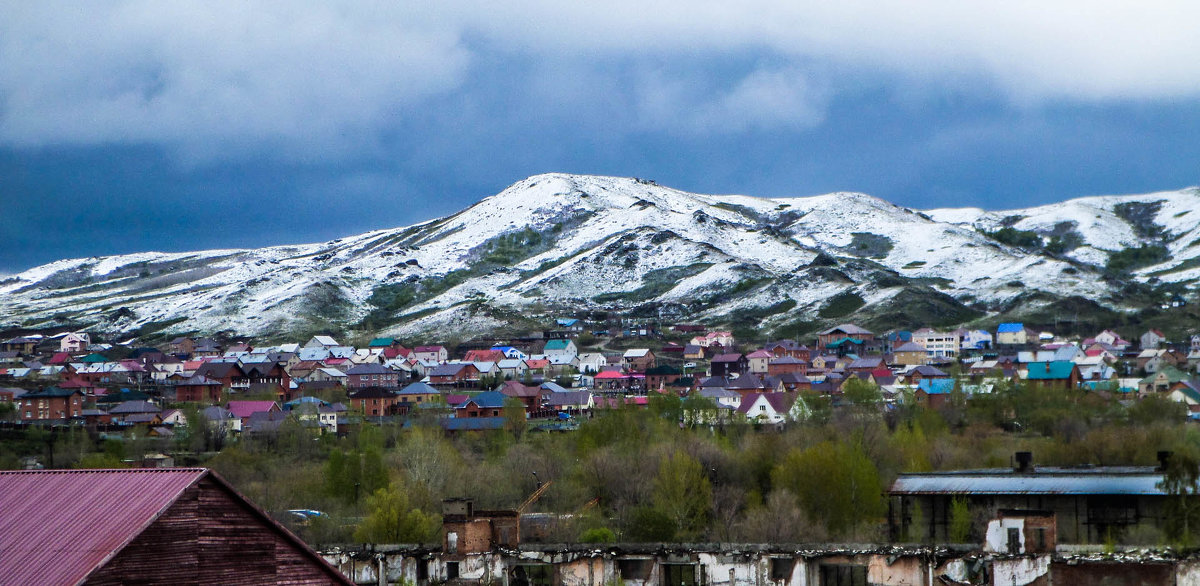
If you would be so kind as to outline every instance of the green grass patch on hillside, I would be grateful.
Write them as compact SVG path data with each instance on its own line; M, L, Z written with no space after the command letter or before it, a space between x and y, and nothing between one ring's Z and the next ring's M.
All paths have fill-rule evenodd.
M836 318L848 315L862 308L865 304L865 300L860 296L852 291L845 291L834 296L828 299L826 303L818 312L819 316L825 318Z
M631 291L606 293L592 297L596 303L624 302L640 302L655 298L671 290L682 280L700 273L711 267L713 263L696 263L691 265L671 267L648 271L643 277L641 286Z

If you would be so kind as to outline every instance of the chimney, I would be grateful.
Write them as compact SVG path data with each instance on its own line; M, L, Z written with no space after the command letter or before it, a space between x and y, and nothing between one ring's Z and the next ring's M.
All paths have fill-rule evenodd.
M1044 363L1045 372L1048 374L1050 371L1050 362L1048 361Z
M1015 460L1016 464L1013 470L1018 473L1029 473L1033 472L1032 459L1032 452L1026 451L1020 451L1015 453Z
M1174 453L1170 451L1157 451L1157 457L1159 464L1157 471L1166 471L1169 464L1170 459Z

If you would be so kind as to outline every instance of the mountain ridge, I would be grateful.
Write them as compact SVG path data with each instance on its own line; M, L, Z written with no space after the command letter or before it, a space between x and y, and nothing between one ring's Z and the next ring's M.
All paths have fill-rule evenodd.
M529 177L454 214L399 228L377 230L320 243L177 253L144 253L57 261L0 279L0 321L7 328L49 328L77 325L115 334L231 331L251 335L313 330L365 330L406 336L431 331L455 338L533 326L538 316L593 311L667 319L701 319L718 323L752 321L765 329L829 316L857 301L830 309L831 299L857 297L866 310L888 311L902 291L907 305L925 296L947 312L946 322L998 315L1022 297L1047 303L1076 296L1117 312L1136 309L1120 297L1128 283L1185 291L1200 277L1200 190L1194 188L1148 194L1078 198L1025 209L991 211L974 208L909 209L866 194L847 192L788 198L693 194L637 179L552 173ZM1148 265L1120 275L1105 266L1119 254ZM1129 249L1151 247L1145 256Z

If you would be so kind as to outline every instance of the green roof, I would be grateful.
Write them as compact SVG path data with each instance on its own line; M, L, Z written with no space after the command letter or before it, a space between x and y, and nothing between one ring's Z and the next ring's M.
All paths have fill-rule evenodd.
M851 337L845 337L829 343L825 346L828 348L834 348L839 347L846 344L851 344L860 345L864 344L863 340Z
M1075 366L1074 362L1066 361L1053 361L1051 362L1034 362L1028 363L1028 380L1060 380L1069 379Z
M388 337L384 337L380 338L376 338L371 340L368 345L370 347L387 347L391 346L394 342L394 338Z
M545 346L545 350L559 350L566 349L571 341L563 339L556 339L548 341Z
M106 357L98 353L92 353L82 358L81 361L85 363L98 363L107 362L108 360Z
M1172 383L1188 380L1188 375L1173 366L1168 365L1162 368L1157 372L1146 376L1141 382L1149 384L1155 382L1160 375L1165 375L1167 378L1167 382Z

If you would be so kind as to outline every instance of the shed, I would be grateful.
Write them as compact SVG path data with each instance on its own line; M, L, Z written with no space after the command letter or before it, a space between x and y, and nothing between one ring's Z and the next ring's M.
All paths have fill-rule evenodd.
M353 584L296 537L247 500L216 474L204 468L166 468L162 469L0 471L0 541L0 575L6 583L101 584L149 583L203 584Z

